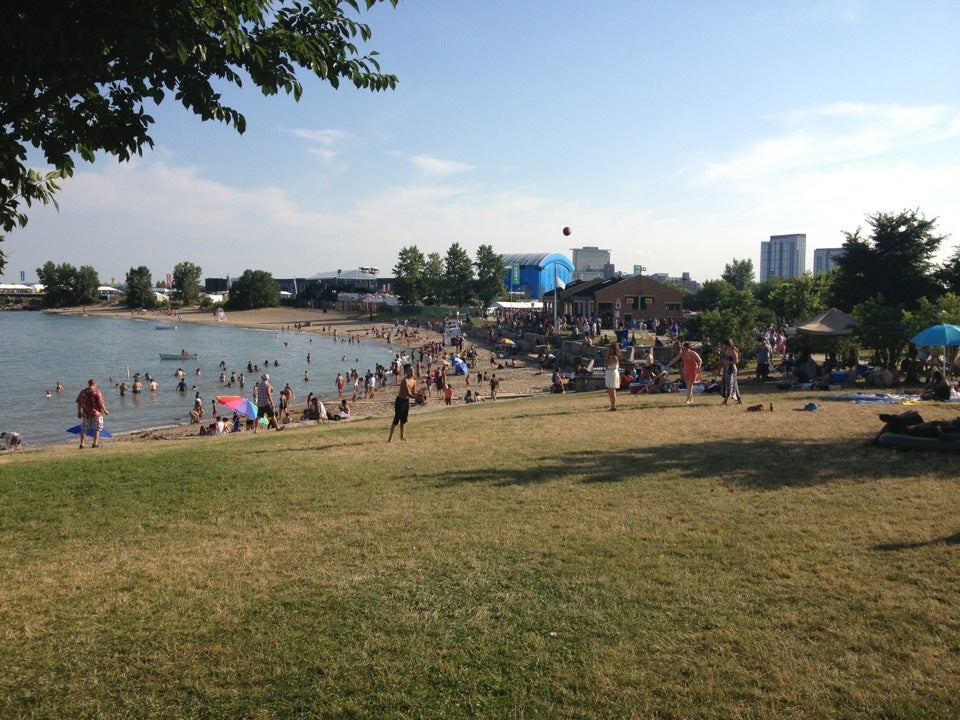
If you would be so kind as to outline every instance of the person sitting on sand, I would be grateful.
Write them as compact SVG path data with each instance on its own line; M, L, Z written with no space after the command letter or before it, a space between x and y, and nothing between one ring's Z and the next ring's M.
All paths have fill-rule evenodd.
M6 432L0 432L0 439L4 439L5 441L3 449L11 451L22 451L22 437L20 433L16 432L4 431Z

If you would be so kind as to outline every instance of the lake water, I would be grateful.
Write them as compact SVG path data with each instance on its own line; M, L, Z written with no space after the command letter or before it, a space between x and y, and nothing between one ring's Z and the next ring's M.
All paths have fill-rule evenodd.
M334 341L331 335L307 332L241 329L210 322L181 324L174 330L156 330L157 318L134 319L1 311L0 324L0 430L21 432L25 447L77 441L66 429L77 424L75 399L90 378L96 378L110 412L104 426L114 434L188 423L196 384L205 402L205 419L210 416L211 402L217 394L240 394L252 397L253 387L260 374L246 372L247 363L263 366L267 360L275 397L288 381L295 393L294 403L303 403L309 391L326 398L336 394L335 375L355 368L362 374L379 363L388 365L395 353L383 343L363 337L359 345ZM129 382L135 373L149 374L159 382L160 390L151 394L145 381L143 394L120 396L113 383ZM226 363L228 380L231 370L246 373L246 388L227 388L219 382L221 360ZM197 360L160 361L159 353L178 353L183 349L200 354ZM185 372L187 392L177 392L174 373L180 366ZM56 393L58 379L66 390ZM309 372L309 381L304 381L304 371Z

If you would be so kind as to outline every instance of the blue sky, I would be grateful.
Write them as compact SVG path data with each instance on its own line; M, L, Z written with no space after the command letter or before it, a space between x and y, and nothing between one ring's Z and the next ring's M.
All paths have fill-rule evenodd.
M337 92L309 78L300 104L285 96L264 99L254 87L228 91L232 103L247 116L248 130L242 137L226 126L202 122L171 101L153 109L155 150L126 165L102 155L94 165L81 164L58 196L61 210L34 208L27 229L10 234L3 246L9 256L4 281L30 280L46 260L93 265L103 281L122 281L129 268L146 264L160 280L181 260L198 263L206 276L237 276L250 267L284 277L374 265L389 276L404 245L442 254L457 241L472 255L483 242L500 252L565 252L584 245L610 249L616 268L716 279L732 259L751 259L758 272L760 242L774 234L807 233L808 269L815 247L836 247L873 212L918 208L950 237L941 250L945 259L960 242L960 1L685 2L529 0L405 0L364 14L384 70L399 75L397 90L375 94L343 86Z

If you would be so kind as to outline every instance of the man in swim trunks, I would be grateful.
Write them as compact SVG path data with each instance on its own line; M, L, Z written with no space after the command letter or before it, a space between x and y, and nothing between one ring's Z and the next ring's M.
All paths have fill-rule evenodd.
M103 427L103 415L110 415L105 406L104 399L97 387L96 379L89 379L87 388L80 392L76 399L77 407L77 417L81 419L81 430L79 446L82 450L87 432L92 432L93 441L91 447L98 448L100 433Z
M404 378L400 383L398 395L395 401L395 414L388 438L388 442L392 441L394 431L398 425L400 429L399 434L400 440L405 440L404 435L404 428L408 419L409 411L410 401L416 397L417 391L417 382L414 376L412 364L406 364L404 367Z

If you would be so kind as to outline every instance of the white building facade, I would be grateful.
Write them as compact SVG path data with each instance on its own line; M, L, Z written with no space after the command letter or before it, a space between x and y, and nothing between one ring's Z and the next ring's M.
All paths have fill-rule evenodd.
M831 270L837 266L836 258L844 254L844 248L820 248L814 250L813 259L813 273L814 275Z
M805 272L806 240L806 234L772 235L769 241L761 241L761 253L759 282L762 282L777 277L783 279L802 276Z
M610 261L610 251L596 247L587 246L582 248L571 248L574 269L573 280L588 280L600 278L608 278L613 276L613 267Z

